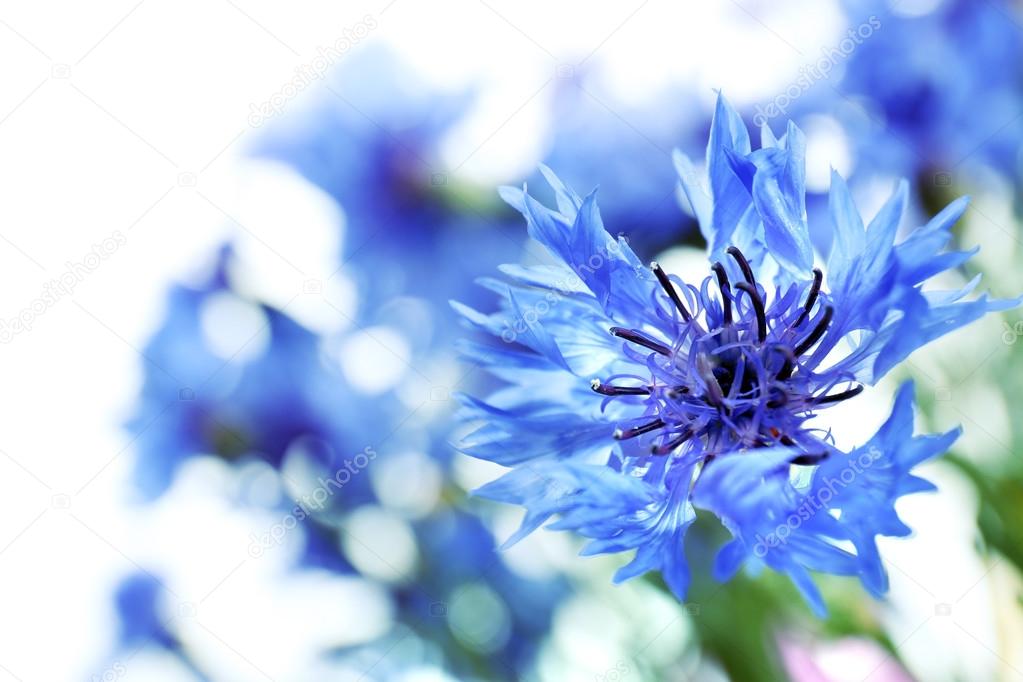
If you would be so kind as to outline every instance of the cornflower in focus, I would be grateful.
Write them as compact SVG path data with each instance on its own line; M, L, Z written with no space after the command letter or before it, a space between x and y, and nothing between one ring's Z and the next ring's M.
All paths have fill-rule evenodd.
M753 151L747 128L722 97L712 124L707 153L708 188L698 181L694 163L680 154L675 157L683 187L709 246L710 262L704 281L688 284L655 263L645 266L624 240L615 240L604 228L594 194L582 198L544 171L557 196L557 210L544 208L524 191L505 189L502 196L525 216L531 237L545 246L556 262L552 265L504 266L505 281L483 280L501 299L501 311L489 316L455 303L467 322L499 340L463 344L465 355L507 383L484 400L464 396L463 419L478 425L461 446L464 452L511 468L479 494L526 507L525 519L510 544L557 516L550 528L574 531L590 539L583 554L635 551L635 557L614 576L619 581L656 569L681 600L691 580L682 541L699 508L717 517L733 537L717 553L715 576L724 581L745 564L764 564L789 576L819 616L826 610L809 571L855 576L876 596L888 589L875 538L910 534L893 507L898 497L934 487L911 472L916 465L947 450L959 432L914 437L912 386L899 389L890 419L860 447L841 449L820 419L834 406L856 398L919 347L990 312L1016 305L1017 301L967 300L978 281L956 291L923 291L926 281L967 261L974 252L942 252L968 202L961 198L897 243L896 236L905 208L908 185L903 182L866 228L843 180L834 173L828 202L834 244L826 263L827 277L815 266L805 208L803 133L792 123L780 139L762 127L761 147Z

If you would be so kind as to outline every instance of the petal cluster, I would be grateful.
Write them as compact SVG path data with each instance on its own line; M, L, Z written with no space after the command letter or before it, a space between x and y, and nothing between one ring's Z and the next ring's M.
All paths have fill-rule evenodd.
M957 200L927 224L898 239L907 188L902 184L874 219L865 225L841 177L833 176L829 207L835 246L817 268L805 211L804 136L792 123L780 139L763 127L759 149L754 150L745 124L721 97L712 125L703 175L685 155L675 155L682 186L709 246L708 274L702 282L685 282L654 263L645 265L626 242L605 230L594 195L578 196L544 168L557 200L556 208L545 207L523 190L503 189L503 197L525 216L530 236L549 250L551 264L503 267L503 277L481 281L500 298L500 310L491 315L454 303L469 325L486 334L461 346L465 356L503 381L487 399L463 397L462 418L476 427L460 446L465 453L511 468L503 477L479 490L481 495L525 507L525 521L511 543L546 523L590 538L584 554L636 550L633 560L616 574L616 581L657 569L680 600L690 583L683 538L698 510L715 515L734 537L717 556L716 574L724 580L749 561L788 574L820 615L825 608L810 571L856 576L876 595L887 589L875 537L907 534L892 505L899 496L928 488L910 469L945 450L957 434L914 438L911 387L902 387L890 420L861 447L842 451L818 419L828 408L857 396L920 346L985 314L1018 303L969 297L978 282L951 293L923 290L927 280L966 261L973 252L945 251L951 227L967 206Z

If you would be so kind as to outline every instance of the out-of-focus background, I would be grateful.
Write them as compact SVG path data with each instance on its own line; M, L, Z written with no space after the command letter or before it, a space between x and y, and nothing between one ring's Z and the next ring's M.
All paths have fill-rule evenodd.
M690 603L678 604L656 577L611 586L616 559L580 558L572 538L541 532L505 553L494 549L516 528L519 512L467 496L495 472L451 449L453 395L487 381L457 359L458 327L448 299L488 305L487 291L473 283L503 263L535 258L520 219L496 197L498 185L532 183L545 162L580 192L596 187L607 229L627 235L637 252L686 272L703 248L671 167L673 148L700 158L718 88L752 122L781 131L790 117L806 131L810 220L823 209L832 166L846 176L861 207L870 216L900 177L909 178L917 221L964 192L974 197L955 239L980 248L978 271L959 272L950 287L981 274L997 296L1021 291L1020 175L1023 168L1023 6L1006 0L624 2L606 6L462 0L448 3L111 0L105 3L25 3L0 7L0 273L0 643L0 680L1012 680L1023 679L1023 437L1014 400L1023 382L1023 318L1013 311L960 332L915 357L899 377L918 381L922 424L937 431L961 422L966 432L950 455L926 470L941 492L910 498L900 510L916 535L882 544L892 583L889 599L878 603L847 581L824 581L831 619L817 621L777 576L745 576L722 588L698 577ZM847 411L845 426L854 439L882 421L895 380Z

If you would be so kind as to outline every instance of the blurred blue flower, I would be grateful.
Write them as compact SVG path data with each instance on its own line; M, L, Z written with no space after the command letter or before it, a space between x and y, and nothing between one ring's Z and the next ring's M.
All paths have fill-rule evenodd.
M439 152L446 135L466 116L472 94L445 94L425 88L413 70L384 50L368 49L348 57L303 111L271 124L256 147L255 154L285 162L336 200L344 213L345 235L340 261L357 286L359 301L356 327L381 324L400 330L413 346L412 365L425 367L452 359L451 343L458 329L447 301L453 292L469 290L468 284L480 272L520 253L523 242L514 212L448 169ZM391 588L400 623L442 649L445 668L464 676L482 674L491 679L515 679L528 669L550 626L552 615L568 587L562 578L535 580L516 575L495 553L493 535L476 516L449 503L462 491L447 489L447 502L411 524L421 560L414 576ZM379 438L400 429L422 448L447 474L453 452L448 443L448 414L409 427L402 414L394 414L395 394L388 392L371 400L362 399L353 412ZM493 615L494 637L479 642L479 633L464 631L448 613L467 584L491 595L506 611L503 624ZM384 653L404 638L395 631L367 647L337 652L342 659L364 658L367 651Z
M318 337L274 307L246 301L234 293L227 278L232 248L222 248L209 279L199 287L175 286L168 295L165 321L142 351L147 363L139 402L127 426L136 436L135 446L139 454L136 478L139 491L148 499L160 495L170 484L180 465L188 457L205 453L231 461L252 456L279 468L287 449L300 438L311 439L324 446L316 449L325 467L333 469L356 443L369 442L360 436L361 422L353 417L355 401L339 373L325 362ZM212 304L219 297L255 308L264 319L237 352L266 343L257 356L247 360L215 354L204 324L209 324ZM225 319L212 321L226 326L237 325L237 320ZM356 485L345 493L358 496Z
M351 54L325 78L325 82L303 106L267 126L252 151L259 156L283 161L335 199L346 211L347 250L352 253L368 241L377 239L394 244L397 236L404 240L428 240L451 211L441 191L448 179L441 171L440 146L442 139L465 114L472 98L467 94L447 94L426 89L412 70L386 49L370 47Z
M572 530L591 539L583 554L636 550L634 559L614 576L619 581L656 569L681 600L690 582L682 541L698 507L716 515L734 538L719 551L715 574L724 580L744 563L763 564L790 576L819 615L825 604L807 571L858 576L875 595L885 591L884 570L874 546L874 536L906 534L891 505L898 496L926 487L909 473L913 465L944 450L958 433L913 440L910 389L900 392L891 420L864 446L847 453L812 418L859 394L919 347L988 313L1014 305L1017 301L965 300L978 282L953 292L922 292L923 282L966 261L974 252L941 252L967 202L961 199L896 244L907 192L904 182L866 229L841 177L833 175L830 202L834 247L827 262L828 282L815 266L805 213L803 133L791 123L780 139L764 127L761 148L753 151L746 126L724 99L719 97L707 148L708 189L683 154L676 157L680 178L709 246L712 273L696 287L666 273L656 262L646 269L629 245L606 232L593 194L581 198L545 169L557 198L557 210L547 209L523 191L505 188L502 196L525 216L530 236L548 249L556 265L503 267L508 281L484 280L501 298L501 312L486 315L456 302L467 323L503 341L464 343L465 355L508 383L485 401L465 396L462 418L479 426L461 445L465 453L512 468L503 477L477 491L485 497L525 506L526 516L512 543L559 514L551 528ZM840 540L853 543L856 553L839 548Z
M331 196L344 212L344 238L340 258L359 288L362 322L384 303L400 295L415 295L445 307L451 291L459 290L481 266L492 267L522 247L510 210L448 168L441 154L442 142L467 114L474 97L472 92L449 93L427 87L414 69L384 48L370 47L349 55L299 109L266 126L252 150L256 156L282 161Z
M922 16L900 16L889 7L898 3L845 2L850 21L864 21L873 11L879 26L851 52L839 88L846 101L836 101L832 90L817 100L825 113L838 112L854 140L859 161L873 172L898 172L941 184L950 184L951 174L969 160L980 161L1015 178L1021 170L1021 140L1023 136L1023 71L1023 16L1013 3L997 0L978 3L965 0L948 0ZM852 101L862 104L862 110L847 105Z
M336 368L325 361L324 339L273 307L242 298L232 286L233 249L223 247L207 280L196 287L176 286L169 295L166 320L143 350L147 362L141 398L129 425L137 434L137 484L146 497L156 497L169 487L180 465L191 456L212 455L231 462L263 461L293 483L286 470L290 454L302 451L304 478L317 478L329 497L325 503L312 494L281 500L280 508L302 522L302 549L294 564L298 569L321 568L344 574L358 572L341 541L344 516L367 505L383 505L374 484L374 466L407 447L424 449L446 471L451 455L446 421L417 422L391 393L371 400L349 388ZM487 653L491 660L493 679L512 679L531 664L556 607L568 589L563 579L532 579L515 574L494 551L493 536L476 516L451 504L462 493L446 487L443 499L423 517L408 519L418 556L417 567L389 588L397 623L440 649L446 667L466 674L479 669L478 654ZM507 612L499 633L479 643L477 633L464 633L448 618L447 609L465 584L481 584ZM117 599L125 615L126 638L159 638L173 646L173 635L161 626L154 607L159 585L140 576L125 585ZM263 317L262 326L233 358L214 351L209 324L237 325L237 320L211 317L231 311L225 300L257 310ZM343 477L343 489L322 484L343 470L346 459L368 444L375 450L365 473ZM349 647L337 653L346 657L358 654ZM243 352L249 345L261 347L258 353ZM410 489L423 482L407 480Z
M696 235L695 224L680 208L680 187L671 162L674 147L698 148L708 121L702 107L680 107L673 105L688 95L674 90L659 93L639 103L623 101L600 86L595 73L587 72L561 82L553 102L551 144L544 157L544 164L556 169L564 182L572 187L602 187L601 211L604 218L619 233L626 235L631 245L653 251L678 244Z

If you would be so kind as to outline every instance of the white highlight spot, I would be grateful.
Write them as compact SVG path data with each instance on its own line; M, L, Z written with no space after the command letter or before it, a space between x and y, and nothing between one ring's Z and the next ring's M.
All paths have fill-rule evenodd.
M408 370L411 350L404 337L389 327L378 326L364 329L351 335L342 344L340 350L340 363L345 376L354 388L370 395L380 394L396 386L402 379Z
M342 547L347 557L360 572L368 577L389 583L398 583L411 581L418 562L418 551L415 538L409 524L396 514L375 505L366 505L351 514L343 526L342 537Z
M218 293L210 296L204 303L200 312L200 322L204 338L211 351L218 357L240 363L248 362L260 356L267 348L270 337L266 314L257 306L230 293Z

